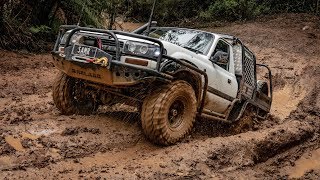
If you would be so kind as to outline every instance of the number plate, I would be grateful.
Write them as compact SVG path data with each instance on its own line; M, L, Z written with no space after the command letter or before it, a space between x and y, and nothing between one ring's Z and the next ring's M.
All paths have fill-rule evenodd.
M87 46L79 45L74 45L73 50L73 54L76 55L84 57L95 57L97 50L97 48Z

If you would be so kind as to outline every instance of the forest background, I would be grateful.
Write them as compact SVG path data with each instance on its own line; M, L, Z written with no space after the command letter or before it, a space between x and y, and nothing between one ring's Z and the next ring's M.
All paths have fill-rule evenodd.
M109 29L122 28L122 23L127 22L142 23L147 22L151 12L153 0L0 0L0 49L17 50L23 49L36 52L49 50L53 41L54 41L60 25L65 24L78 24L81 26L95 27ZM307 13L320 15L319 8L319 0L157 0L154 16L154 20L163 26L174 26L197 27L213 26L217 24L239 21L244 21L253 20L258 17L272 15L282 13Z

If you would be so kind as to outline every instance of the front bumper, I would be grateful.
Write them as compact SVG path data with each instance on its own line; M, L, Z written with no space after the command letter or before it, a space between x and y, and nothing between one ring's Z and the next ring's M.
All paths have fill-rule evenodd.
M163 61L163 54L164 50L163 45L159 40L144 36L125 32L104 30L102 29L87 28L75 26L61 26L60 30L53 52L54 63L57 68L68 75L73 77L107 85L112 86L123 86L134 85L147 80L157 80L169 81L173 79L172 75L160 72L160 65ZM70 44L71 37L76 33L81 31L85 31L94 33L98 36L108 36L114 40L116 54L111 58L110 54L100 50L97 54L108 57L108 66L102 66L98 64L77 61L72 53L74 48ZM117 37L116 34L143 39L153 42L159 45L161 52L159 56L156 60L152 60L156 67L152 68L126 63L120 60L123 54L120 48L120 42ZM64 46L64 52L62 55L59 49L62 46L60 45L62 37L67 29L71 29ZM147 59L145 57L138 57L137 58ZM91 35L95 37L95 34Z
M160 81L166 81L174 79L172 76L167 74L158 72L154 70L148 68L116 61L112 61L112 66L108 68L103 66L91 63L83 63L71 60L66 59L63 55L58 52L53 52L54 65L61 71L70 76L76 78L85 80L110 86L128 86L137 84L142 82L149 81L159 80Z

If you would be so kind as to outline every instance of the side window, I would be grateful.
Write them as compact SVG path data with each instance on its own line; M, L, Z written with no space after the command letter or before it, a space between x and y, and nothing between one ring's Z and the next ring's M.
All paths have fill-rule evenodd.
M211 56L210 60L214 63L218 65L224 69L228 71L229 67L230 51L230 46L225 42L221 40L219 40L213 53Z

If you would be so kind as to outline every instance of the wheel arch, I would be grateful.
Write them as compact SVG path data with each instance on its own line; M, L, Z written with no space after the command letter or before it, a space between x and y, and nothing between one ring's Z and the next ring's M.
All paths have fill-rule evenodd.
M191 85L195 92L196 97L198 102L198 104L202 102L201 101L202 95L201 97L202 91L202 86L201 75L189 69L178 69L174 74L174 80L183 80L187 82Z

